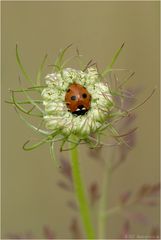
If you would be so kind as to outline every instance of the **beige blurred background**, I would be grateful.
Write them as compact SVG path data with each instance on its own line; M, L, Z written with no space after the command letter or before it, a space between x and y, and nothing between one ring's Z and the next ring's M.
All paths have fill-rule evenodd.
M22 151L22 144L27 140L37 138L34 134L18 117L13 108L3 102L9 98L8 88L16 89L18 85L18 78L19 70L15 58L15 46L18 42L24 64L31 75L34 76L44 54L49 53L48 63L52 64L55 56L59 49L73 43L78 46L86 61L92 58L96 59L101 69L109 63L115 50L125 41L126 45L117 62L115 67L133 69L136 73L129 86L141 86L143 90L138 99L138 103L144 100L156 85L157 90L154 96L144 105L137 110L137 119L136 124L139 128L137 135L137 144L134 150L130 152L127 162L113 175L110 193L110 205L114 207L120 193L128 189L136 189L144 183L154 183L159 181L159 2L2 2L2 112L2 151L2 238L4 239L11 233L24 233L32 231L36 238L42 238L42 229L44 225L50 226L55 232L58 238L72 238L69 231L70 219L77 214L73 212L66 206L67 200L72 199L72 194L64 191L57 186L57 180L62 178L50 157L47 144L31 152ZM99 180L102 175L102 167L97 161L93 161L87 154L85 148L82 148L81 165L84 177L87 184L94 180ZM121 215L110 218L108 225L110 239L118 237L123 220ZM159 214L156 208L143 207L143 212L148 216L152 225L159 225ZM149 226L133 223L131 234L149 234ZM109 148L104 148L103 157L108 156ZM57 149L58 157L61 157Z

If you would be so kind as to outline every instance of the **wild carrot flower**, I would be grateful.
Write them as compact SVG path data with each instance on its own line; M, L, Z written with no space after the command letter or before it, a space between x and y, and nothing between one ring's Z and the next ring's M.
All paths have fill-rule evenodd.
M93 148L104 143L101 142L101 136L106 129L110 130L114 135L118 135L117 130L113 127L112 122L128 114L127 112L117 106L114 98L118 96L123 99L124 95L122 88L113 91L110 86L110 83L106 80L106 75L113 70L112 68L123 46L123 44L115 54L111 63L106 67L104 71L98 71L97 65L90 62L87 65L83 66L81 70L65 67L65 63L69 60L64 61L64 55L69 46L60 52L55 62L52 72L45 77L45 83L41 84L42 73L46 60L47 56L45 56L37 74L36 83L31 79L22 65L17 46L16 49L16 55L18 64L24 77L31 85L31 87L25 88L22 87L17 90L11 90L11 99L10 103L14 104L22 120L30 127L44 136L44 138L39 142L31 146L28 146L29 140L24 145L24 150L31 150L46 142L49 142L52 150L54 142L61 141L61 150L64 150L64 146L66 142L74 142L74 147L81 143L87 143ZM41 121L38 127L35 126L25 118L20 112L24 113L31 117L39 117ZM21 93L26 99L22 101L17 99L17 94ZM72 91L68 98L68 93L72 87ZM34 94L40 98L33 97ZM75 57L80 58L79 54ZM73 135L75 140L73 141Z

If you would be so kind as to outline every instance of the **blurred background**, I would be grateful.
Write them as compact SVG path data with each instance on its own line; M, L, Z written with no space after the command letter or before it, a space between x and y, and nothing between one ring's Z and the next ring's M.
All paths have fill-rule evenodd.
M119 68L127 68L136 72L128 84L129 87L141 87L142 90L137 99L137 103L142 102L156 86L156 91L152 98L136 111L137 117L136 121L137 131L137 142L135 147L128 155L127 161L113 174L110 192L109 206L115 206L121 193L128 190L135 191L144 184L154 184L159 182L159 63L159 2L136 2L2 2L2 132L2 240L13 234L24 234L32 232L35 238L43 238L43 227L47 226L52 229L58 238L71 238L71 220L78 214L67 206L67 202L73 198L73 194L67 191L63 191L57 184L63 177L54 164L50 157L49 148L45 145L31 152L25 152L22 148L23 143L29 139L36 139L36 135L20 120L12 107L3 102L9 98L8 88L15 89L19 87L18 79L19 71L16 61L15 52L16 43L18 43L23 63L31 76L35 75L44 55L48 53L48 64L52 64L58 51L71 43L78 47L86 62L93 58L102 69L110 62L113 54L125 40L125 46L115 66ZM101 185L102 167L98 159L93 160L86 147L81 147L81 167L87 187L94 181ZM149 219L147 224L140 224L134 221L131 225L131 234L148 236L151 226L159 226L159 207L152 207L142 206L141 209ZM120 234L124 219L122 215L112 216L107 226L108 238L117 238ZM68 159L68 152L60 153L57 148L57 155L59 159ZM107 158L110 151L106 146L102 152L101 158ZM50 67L46 72L51 71Z

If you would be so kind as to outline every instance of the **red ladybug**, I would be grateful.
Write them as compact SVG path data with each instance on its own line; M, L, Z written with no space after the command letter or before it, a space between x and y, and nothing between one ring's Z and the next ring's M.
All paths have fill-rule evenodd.
M67 90L65 97L65 101L68 108L71 113L78 115L83 115L90 109L91 101L91 96L89 92L88 92L86 88L79 84L75 83L72 83Z

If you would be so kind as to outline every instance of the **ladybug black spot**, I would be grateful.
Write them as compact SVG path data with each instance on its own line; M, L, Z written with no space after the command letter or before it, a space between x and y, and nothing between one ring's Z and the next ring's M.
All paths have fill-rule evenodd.
M75 96L71 96L71 100L76 100L77 97Z
M67 92L70 92L70 89L68 89Z
M83 93L82 96L83 98L87 98L87 94L85 93Z

